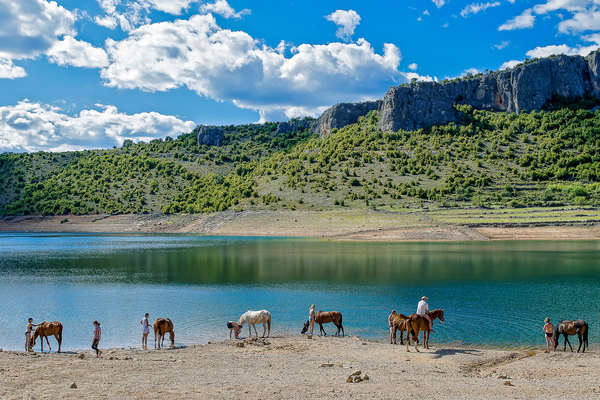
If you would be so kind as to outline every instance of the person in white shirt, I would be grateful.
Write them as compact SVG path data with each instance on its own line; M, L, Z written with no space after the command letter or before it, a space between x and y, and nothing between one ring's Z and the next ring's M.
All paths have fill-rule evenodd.
M147 339L148 341L148 336L150 332L149 321L149 313L145 313L144 317L140 322L143 328L142 341L142 349L144 350L148 350Z
M432 326L432 321L430 317L427 313L429 312L428 298L425 296L423 296L418 304L416 314L425 318L428 322L430 331L433 331Z

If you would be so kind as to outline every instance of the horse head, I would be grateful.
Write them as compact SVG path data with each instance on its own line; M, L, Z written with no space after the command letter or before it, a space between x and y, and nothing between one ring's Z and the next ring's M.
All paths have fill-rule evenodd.
M433 311L437 313L436 314L434 318L437 317L443 324L445 321L444 317L444 313L443 309L438 309Z
M308 331L310 322L308 319L304 324L304 325L301 331L301 334L304 334Z

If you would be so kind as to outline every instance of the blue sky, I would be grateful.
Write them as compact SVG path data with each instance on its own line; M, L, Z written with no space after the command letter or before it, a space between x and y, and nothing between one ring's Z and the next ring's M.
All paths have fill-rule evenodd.
M388 87L414 78L428 80L459 76L468 71L505 68L527 58L560 53L585 55L600 44L600 0L508 0L486 1L430 0L375 1L201 0L19 0L0 0L0 151L62 150L107 147L121 144L125 139L147 140L188 131L196 124L231 124L283 119L306 115L316 116L334 102L382 98Z

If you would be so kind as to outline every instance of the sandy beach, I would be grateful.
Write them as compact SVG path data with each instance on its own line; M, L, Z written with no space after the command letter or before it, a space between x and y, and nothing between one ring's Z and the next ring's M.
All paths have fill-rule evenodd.
M96 359L91 350L58 354L28 354L20 352L0 352L0 399L55 399L59 398L114 399L118 398L139 399L157 398L164 399L200 398L233 399L301 399L314 398L337 399L459 399L541 398L556 399L587 399L600 397L600 357L595 346L584 354L558 352L545 354L543 349L510 350L452 345L432 344L431 349L407 352L404 346L363 340L357 337L336 338L315 336L312 340L299 336L222 342L177 349L143 351L135 349L120 349L106 350L100 359ZM368 379L358 383L346 383L347 377L357 371Z
M277 211L230 211L208 214L195 214L167 215L160 214L146 215L25 216L0 218L0 232L61 232L112 233L180 233L243 236L278 236L324 238L334 240L428 241L487 240L577 240L600 239L600 228L597 221L565 220L558 222L537 222L534 213L530 223L504 223L482 224L474 217L461 224L441 222L422 212L385 212L369 210L362 211L350 210L320 212L283 210Z

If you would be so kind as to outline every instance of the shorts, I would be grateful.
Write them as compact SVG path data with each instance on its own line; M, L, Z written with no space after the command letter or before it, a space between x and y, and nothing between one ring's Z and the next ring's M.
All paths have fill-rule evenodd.
M549 332L548 333L547 331L546 336L551 338L553 335L553 333Z

